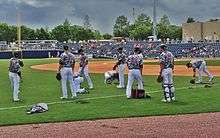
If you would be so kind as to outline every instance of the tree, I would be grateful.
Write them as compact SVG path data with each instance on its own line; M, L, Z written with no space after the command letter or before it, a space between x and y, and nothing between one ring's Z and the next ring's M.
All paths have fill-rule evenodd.
M14 42L16 39L16 32L17 30L15 26L9 26L8 24L4 23L0 23L0 41Z
M85 29L91 29L92 27L91 22L90 24L90 19L89 15L85 15L85 16L83 20L83 24Z
M165 38L169 38L170 36L170 28L169 30L170 23L169 19L167 15L163 15L163 16L160 20L158 25L157 23L157 26L158 38L165 39Z
M66 19L63 24L56 26L53 30L52 28L52 32L53 38L54 38L59 41L62 42L66 41L66 42L71 39L71 26L70 22Z
M187 23L190 23L195 22L195 21L193 17L188 17L187 19Z
M171 25L169 26L169 30L170 34L169 32L169 38L172 39L176 39L181 40L182 38L182 27L181 26Z
M167 15L163 15L159 22L159 24L166 26L169 26L170 24L169 17Z
M130 30L130 37L136 40L146 40L149 35L150 37L151 33L151 26L149 26L145 24L146 25L142 25L134 26L136 27L132 30Z
M150 17L143 13L139 15L135 21L135 23L133 24L138 25L143 25L144 24L148 26L152 26L151 25L152 22Z
M129 23L127 17L123 16L119 16L118 18L117 16L116 22L113 28L113 32L114 36L119 37L128 37L129 35Z
M137 40L145 40L149 37L148 36L152 34L151 29L152 31L151 27L152 29L152 23L150 17L145 14L143 14L143 13L139 15L135 21L133 25L130 25L129 30L129 36L134 39Z
M103 33L103 38L107 40L111 39L112 37L113 36L107 33L105 33L104 35Z
M43 28L39 28L41 29L36 29L35 34L36 32L35 36L37 37L34 39L38 38L36 39L43 40L47 40L51 39L50 34L48 30Z

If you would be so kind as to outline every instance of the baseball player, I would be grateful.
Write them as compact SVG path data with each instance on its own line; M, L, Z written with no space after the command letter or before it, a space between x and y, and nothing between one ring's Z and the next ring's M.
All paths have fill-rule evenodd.
M14 52L13 56L10 60L9 67L9 77L13 91L13 101L16 102L20 101L19 97L18 96L18 95L20 91L19 90L20 82L19 71L20 73L20 68L24 66L23 62L22 61L17 58L19 58L19 54L16 52Z
M165 102L168 102L175 101L175 89L173 85L173 77L174 61L174 57L172 53L166 50L166 47L168 47L164 44L162 44L160 45L161 53L159 58L160 62L160 71L159 76L161 76L163 78L162 87L164 91L164 99L161 101Z
M83 76L84 79L86 79L89 86L89 89L93 89L93 84L91 79L89 75L88 64L88 58L84 53L83 49L79 49L78 52L80 54L80 58L79 67L80 65L79 72L78 70L79 75Z
M131 98L131 91L134 80L137 80L138 82L138 89L143 89L143 85L142 81L141 70L140 72L141 67L143 64L143 60L139 55L139 53L138 55L140 49L136 47L135 49L134 47L134 54L129 56L127 59L127 65L129 70L128 77L128 81L126 91L127 98Z
M64 53L62 53L59 61L59 65L58 72L62 73L61 74L61 81L62 89L63 97L62 95L61 99L66 99L68 98L67 91L67 81L69 81L70 85L71 92L72 94L72 98L75 98L76 96L76 92L74 91L73 84L74 86L73 81L73 75L75 64L75 59L74 55L70 52L69 53L69 48L68 46L64 46Z
M193 70L193 79L195 79L196 75L196 69L198 69L198 81L195 82L197 83L202 83L202 74L204 73L208 76L209 80L209 82L212 82L214 78L215 77L211 74L209 72L207 69L206 62L202 59L195 59L193 60L186 64L186 65L188 68L192 68Z
M77 93L84 94L82 93L87 93L88 92L85 88L81 88L80 86L82 82L83 83L84 80L83 77L77 76L73 76L73 83L74 91Z
M124 53L123 52L123 48L121 47L119 48L118 49L118 53L117 60L118 60L116 64L113 68L114 71L116 67L118 68L119 78L119 86L118 84L117 88L123 88L125 87L124 80L125 65L126 61L126 57Z

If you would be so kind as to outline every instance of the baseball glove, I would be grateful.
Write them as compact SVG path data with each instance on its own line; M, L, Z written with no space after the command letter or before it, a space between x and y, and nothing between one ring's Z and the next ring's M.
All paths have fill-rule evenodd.
M22 68L24 65L23 61L19 60L19 64Z
M59 73L56 74L56 78L59 82L62 78L60 73Z
M193 79L191 80L190 81L191 84L195 84L195 79Z
M116 70L117 66L116 64L113 68L113 70Z
M163 81L163 77L160 75L158 75L157 80L158 83L161 83Z

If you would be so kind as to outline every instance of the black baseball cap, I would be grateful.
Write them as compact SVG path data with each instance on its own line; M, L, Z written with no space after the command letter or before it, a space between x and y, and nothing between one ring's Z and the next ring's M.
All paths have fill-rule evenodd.
M123 47L120 47L116 50L120 51L118 50L123 50Z
M19 57L19 53L18 52L14 52L13 55L14 57L18 58Z
M134 50L134 52L139 52L140 50L140 48L139 47L135 47Z
M84 52L84 50L83 49L79 49L78 52L79 53Z
M63 46L64 50L69 50L69 47L66 45Z
M164 49L168 46L165 44L161 44L159 47L163 49Z

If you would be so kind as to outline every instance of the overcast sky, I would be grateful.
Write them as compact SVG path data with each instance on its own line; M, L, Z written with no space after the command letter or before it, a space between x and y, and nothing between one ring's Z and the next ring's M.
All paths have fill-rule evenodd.
M21 11L22 23L31 27L47 27L51 28L58 24L62 24L66 17L71 21L72 24L77 24L82 25L83 23L82 19L87 13L91 18L91 23L94 28L99 30L103 33L105 32L112 33L112 28L115 22L116 17L120 15L126 15L132 23L132 9L135 8L136 13L145 13L152 17L152 12L153 0L0 0L0 22L6 22L12 24L16 24L16 12L18 8ZM220 18L220 0L158 0L157 10L158 16L158 20L163 14L167 14L169 16L171 23L179 25L184 22L185 22L188 16L194 17L196 20L203 21L207 20L211 18Z

